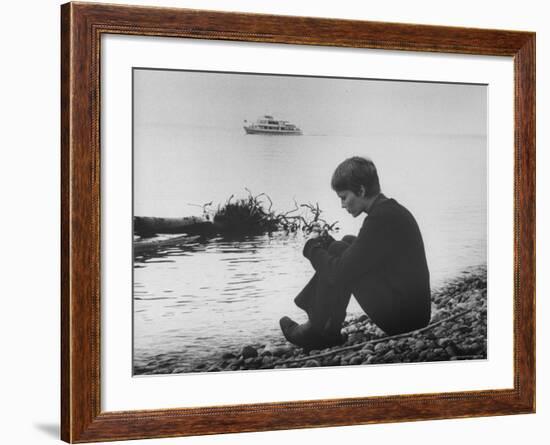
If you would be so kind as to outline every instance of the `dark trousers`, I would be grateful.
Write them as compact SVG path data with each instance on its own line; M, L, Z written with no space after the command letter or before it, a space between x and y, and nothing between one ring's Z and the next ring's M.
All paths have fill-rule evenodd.
M351 288L331 285L317 273L316 273L295 299L295 304L306 312L313 330L322 335L326 335L330 336L339 333L346 316L346 310L350 300L352 291ZM345 235L341 241L333 241L330 245L328 249L329 254L338 256L342 254L356 238L354 235Z
M394 291L391 283L375 273L355 283L347 283L343 285L333 285L325 278L316 273L294 300L297 306L306 311L313 331L321 335L334 335L339 333L346 316L346 310L353 292L359 304L372 321L388 335L395 335L425 327L430 321L430 294L429 287L423 286L412 288L406 293L401 294ZM328 249L329 254L337 256L341 255L357 237L348 234L342 240L331 243ZM427 278L418 281L422 283L427 282Z

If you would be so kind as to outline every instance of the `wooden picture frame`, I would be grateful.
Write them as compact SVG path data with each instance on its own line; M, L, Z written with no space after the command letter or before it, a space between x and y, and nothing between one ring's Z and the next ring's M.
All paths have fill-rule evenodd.
M82 3L69 3L61 6L61 111L61 223L61 439L72 443L330 426L529 413L535 412L535 33L525 32L459 28L328 19ZM100 270L100 86L101 37L105 34L114 34L364 48L514 57L514 136L515 140L514 195L514 387L510 389L272 403L118 412L101 411Z

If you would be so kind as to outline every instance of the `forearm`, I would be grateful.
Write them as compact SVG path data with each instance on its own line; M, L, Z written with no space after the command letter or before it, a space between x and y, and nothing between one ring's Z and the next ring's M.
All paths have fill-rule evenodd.
M309 240L304 247L304 254L310 261L315 270L333 284L345 284L358 278L380 263L386 254L388 245L384 225L376 224L376 221L372 221L368 226L364 224L357 238L340 254L334 255L322 245L318 239Z

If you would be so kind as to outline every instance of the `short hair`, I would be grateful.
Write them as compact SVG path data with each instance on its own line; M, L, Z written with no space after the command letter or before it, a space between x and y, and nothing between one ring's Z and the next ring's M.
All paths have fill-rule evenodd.
M371 159L355 156L345 160L337 166L333 174L331 181L331 188L337 192L349 190L358 195L362 185L365 189L366 197L372 197L380 193L380 187L379 180L376 168Z

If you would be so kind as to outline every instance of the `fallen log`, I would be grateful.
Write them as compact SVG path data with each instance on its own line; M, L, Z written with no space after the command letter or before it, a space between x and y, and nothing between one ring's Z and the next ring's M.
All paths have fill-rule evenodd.
M137 240L133 242L133 249L134 255L139 255L162 248L174 247L187 244L187 243L192 242L201 237L198 235L194 236L184 235L181 236L177 236L166 239L162 239L148 238L141 240Z
M203 234L208 234L215 231L214 225L209 221L203 218L192 216L193 217L170 218L150 217L134 216L134 234L141 236L151 236L157 234L188 234L192 235Z

